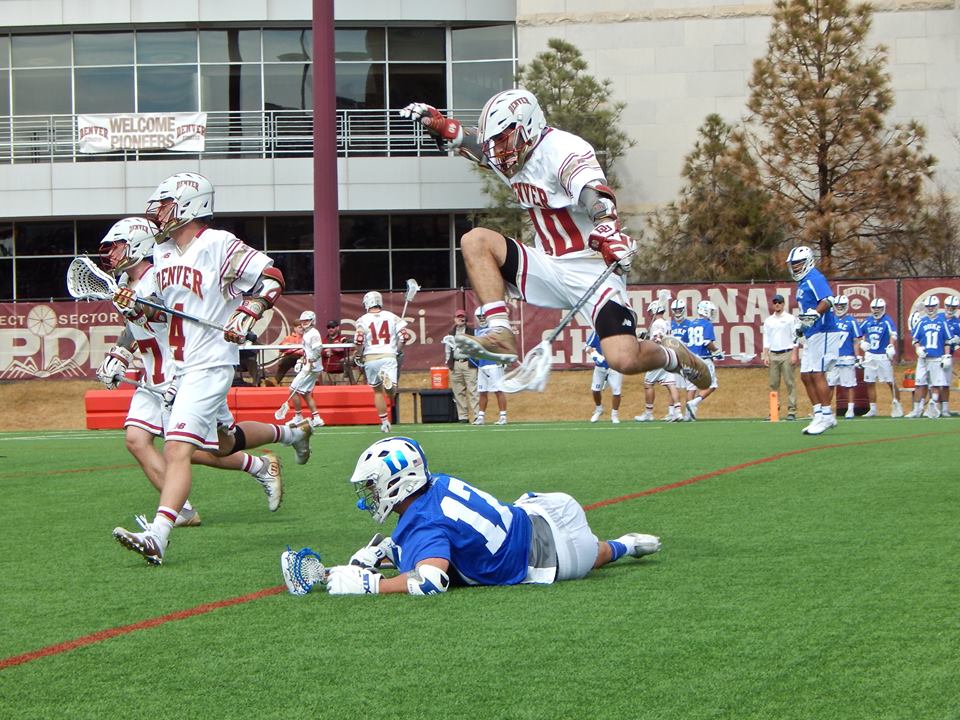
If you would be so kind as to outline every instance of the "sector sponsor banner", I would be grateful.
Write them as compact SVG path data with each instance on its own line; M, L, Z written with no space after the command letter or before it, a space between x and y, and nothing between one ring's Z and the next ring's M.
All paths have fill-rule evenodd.
M152 150L163 149L180 152L203 152L205 145L206 113L145 113L139 114L77 115L77 143L79 152L90 154L138 150Z
M933 296L939 300L941 311L944 307L946 298L952 295L960 295L960 278L954 277L944 278L909 278L901 281L901 309L900 320L901 334L904 339L903 346L903 360L916 360L915 350L908 330L911 315L916 312L921 314L925 312L924 302L928 297Z

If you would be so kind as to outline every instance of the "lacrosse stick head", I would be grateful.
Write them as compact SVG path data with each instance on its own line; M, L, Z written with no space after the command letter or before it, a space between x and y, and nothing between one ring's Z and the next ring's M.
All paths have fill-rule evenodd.
M294 595L306 595L316 583L325 581L328 573L318 553L307 547L295 552L288 546L286 551L281 554L280 564L282 573L289 592Z
M97 266L89 257L82 256L74 258L69 266L66 274L67 288L70 295L74 298L80 300L108 300L112 299L118 288L116 280Z
M522 363L504 376L501 386L504 393L515 393L528 390L538 392L544 392L550 371L552 359L551 346L548 341L543 341L527 353Z
M415 279L409 278L406 282L406 286L405 301L410 302L413 300L417 293L421 288Z
M289 405L287 401L286 401L275 411L274 415L275 419L279 420L283 420L286 416L289 410Z
M734 354L730 356L733 359L737 360L742 363L746 363L751 361L755 356L755 354L749 353L740 353L738 354Z

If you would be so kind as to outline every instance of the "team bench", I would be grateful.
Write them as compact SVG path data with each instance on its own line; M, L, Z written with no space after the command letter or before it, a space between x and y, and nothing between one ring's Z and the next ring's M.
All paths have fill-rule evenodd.
M329 425L379 425L379 418L375 407L372 387L365 385L350 385L346 386L317 386L312 393L323 420ZM227 396L228 405L237 421L252 420L275 423L274 413L289 396L289 389L282 387L232 387ZM86 421L88 429L121 429L135 388L122 387L115 390L89 390L85 396ZM305 414L309 416L309 409L305 409ZM286 419L292 418L292 410Z

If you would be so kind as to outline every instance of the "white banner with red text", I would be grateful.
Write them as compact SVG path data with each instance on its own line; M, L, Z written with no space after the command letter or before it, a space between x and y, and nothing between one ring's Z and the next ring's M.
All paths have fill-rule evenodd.
M207 113L146 113L140 114L77 115L77 143L79 152L88 154L144 150L166 150L195 153L204 151Z

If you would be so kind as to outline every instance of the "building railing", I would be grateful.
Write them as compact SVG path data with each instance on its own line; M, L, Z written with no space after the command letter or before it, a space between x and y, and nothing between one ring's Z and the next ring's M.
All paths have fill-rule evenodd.
M311 157L313 153L313 112L309 110L267 110L208 112L204 157L266 158ZM0 116L0 164L83 162L94 160L132 160L181 158L188 154L163 150L130 150L111 153L86 154L78 152L77 117L73 115L43 115L39 116ZM400 117L396 110L336 110L337 152L339 157L433 156L442 154L420 125ZM480 110L457 111L457 117L467 125L476 125Z

